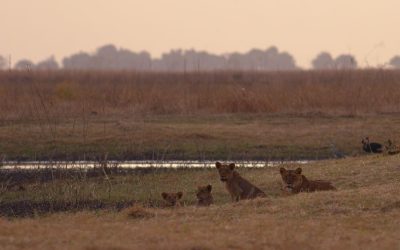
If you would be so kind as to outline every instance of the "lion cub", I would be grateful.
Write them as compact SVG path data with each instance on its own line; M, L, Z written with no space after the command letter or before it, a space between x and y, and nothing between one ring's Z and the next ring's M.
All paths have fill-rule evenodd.
M325 190L336 190L336 188L332 186L331 182L320 180L308 180L305 176L301 174L303 169L299 168L295 170L287 170L284 168L280 168L280 172L282 179L282 186L283 190L289 191L291 193L307 192L311 192Z
M208 186L199 186L197 191L196 194L198 201L197 206L208 206L212 204L213 204L213 197L211 193L212 187L211 185L206 185Z
M231 196L232 201L238 201L242 199L252 199L258 197L266 197L265 193L258 188L242 177L234 169L236 164L232 163L228 165L219 163L221 162L216 162L216 167L219 173L221 181L226 183L226 187Z
M171 207L180 207L181 205L180 201L178 201L182 198L183 194L182 192L172 193L167 193L163 192L161 195L164 200L165 200L166 206Z

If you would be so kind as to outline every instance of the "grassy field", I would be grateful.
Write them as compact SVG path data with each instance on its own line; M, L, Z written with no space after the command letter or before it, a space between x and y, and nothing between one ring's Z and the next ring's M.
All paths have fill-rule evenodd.
M120 72L0 72L0 160L26 160L59 159L67 160L98 159L107 153L110 159L125 160L210 159L262 160L279 159L317 159L334 157L334 150L349 155L360 154L361 137L368 136L383 143L389 138L395 141L399 139L400 85L400 72L387 70L359 70L349 71L250 72L219 72L180 74L168 73Z
M135 206L120 211L113 209L60 213L23 219L11 219L4 216L0 221L0 243L3 249L160 249L242 249L246 248L289 249L398 249L400 245L400 230L398 226L400 211L400 198L398 194L400 186L400 175L399 156L373 156L323 161L302 165L303 172L308 178L330 180L339 190L286 196L280 193L280 178L278 168L248 169L238 168L239 172L267 193L268 198L231 204L229 196L219 179L216 169L160 171L122 176L111 176L111 183L100 177L83 180L55 181L39 185L32 183L28 184L25 191L10 191L2 195L3 203L25 199L33 201L56 199L68 200L76 196L77 189L83 197L113 202L127 200L135 201ZM195 190L197 185L202 185L212 183L214 199L216 204L208 208L195 208ZM177 209L163 208L160 193L164 191L183 191L185 206ZM299 165L287 165L286 168L295 168Z
M107 152L109 159L128 160L222 160L233 159L238 160L315 159L334 158L338 151L348 156L357 155L362 153L361 139L366 136L370 136L371 140L383 143L390 139L396 143L400 142L400 116L393 114L383 114L356 116L302 115L232 114L228 115L179 116L175 115L159 116L137 119L122 116L102 118L94 117L89 118L84 128L71 119L58 124L53 136L42 124L34 122L24 122L4 123L0 128L0 152L6 160L38 160L45 159L94 160L102 158Z
M288 196L281 194L279 167L252 169L238 167L240 174L257 185L267 194L267 198L232 203L215 169L156 169L120 170L106 167L91 171L52 169L32 172L0 170L0 249L374 249L399 249L400 187L400 155L367 155L361 151L361 139L366 136L383 144L388 138L398 144L400 135L400 71L361 70L356 71L298 72L224 72L180 74L166 73L120 72L0 72L0 163L11 160L95 160L101 163L103 158L121 160L244 160L263 160L326 159L301 166L305 175L311 179L329 179L338 190ZM215 205L207 208L197 208L195 194L197 185L212 184ZM184 206L176 209L166 208L160 193L182 191ZM286 164L287 169L299 167L295 164ZM346 155L344 159L332 159L339 156Z

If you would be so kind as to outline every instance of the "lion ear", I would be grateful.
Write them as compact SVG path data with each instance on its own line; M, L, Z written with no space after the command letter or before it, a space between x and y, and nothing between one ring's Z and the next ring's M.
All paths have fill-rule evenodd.
M298 168L294 171L298 174L301 174L302 173L302 169L301 168Z
M178 199L181 199L183 195L183 193L182 192L178 192L177 195Z
M234 163L230 163L232 164L229 164L229 167L232 171L235 167L235 164Z
M163 192L161 195L163 199L167 199L168 195L167 193Z
M282 167L281 166L280 171L281 175L285 174L286 173L286 169Z
M215 164L217 169L219 169L222 165L220 162L216 162Z
M211 192L212 188L212 185L208 184L210 185L207 185L207 188L208 192Z

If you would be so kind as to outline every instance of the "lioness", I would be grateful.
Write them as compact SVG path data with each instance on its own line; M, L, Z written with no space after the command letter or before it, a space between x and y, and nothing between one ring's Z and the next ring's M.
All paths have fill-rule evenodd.
M332 186L330 182L321 180L308 180L302 173L302 169L298 168L295 170L287 170L284 168L280 168L280 172L282 179L282 186L283 190L287 190L291 193L308 192L312 192L320 190L336 190L336 188Z
M213 197L211 193L212 187L211 185L206 185L208 186L199 186L197 191L196 194L198 201L197 205L200 206L208 206L212 204L213 204Z
M166 204L166 206L171 207L177 207L181 206L181 204L179 200L182 198L183 194L182 192L172 193L167 193L163 192L161 195L164 200L165 200Z
M236 164L232 163L228 165L219 163L221 162L216 162L216 167L219 173L221 181L226 183L226 187L231 196L232 201L238 201L241 199L252 199L258 197L266 197L265 193L258 188L242 177L234 169Z

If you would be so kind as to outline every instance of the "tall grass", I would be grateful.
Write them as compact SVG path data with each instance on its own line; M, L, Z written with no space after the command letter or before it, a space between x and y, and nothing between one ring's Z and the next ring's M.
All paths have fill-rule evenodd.
M400 111L400 71L384 70L360 70L356 71L310 71L262 73L258 72L221 72L180 74L176 73L116 72L74 72L70 71L50 72L0 72L0 120L37 118L50 126L57 126L57 117L84 117L89 114L120 115L185 114L259 113L280 113L303 114L308 113L341 114L349 115Z

